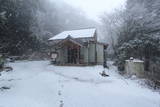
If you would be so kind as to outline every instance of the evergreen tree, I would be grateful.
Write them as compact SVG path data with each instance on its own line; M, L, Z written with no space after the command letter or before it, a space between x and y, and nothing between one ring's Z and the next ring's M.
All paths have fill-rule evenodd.
M124 21L121 27L120 35L119 35L117 47L118 53L118 58L117 62L120 70L124 70L124 66L125 60L130 58L131 57L137 58L141 59L145 61L145 70L150 72L150 71L154 72L152 73L158 75L160 74L159 70L160 62L160 48L159 50L160 44L160 35L159 37L160 31L160 25L159 21L160 13L159 15L160 4L159 0L127 0L126 10L124 11L125 15L124 17Z
M1 26L0 29L1 30L0 35L1 39L0 40L0 51L4 53L7 53L11 55L18 55L22 54L29 49L31 49L35 47L35 45L38 46L38 44L36 44L37 39L36 41L35 37L31 36L32 32L31 33L30 28L34 19L33 14L35 14L38 8L37 3L38 5L38 0L35 1L37 2L33 2L32 0L1 0L0 3L0 13L4 16L1 16L0 25Z

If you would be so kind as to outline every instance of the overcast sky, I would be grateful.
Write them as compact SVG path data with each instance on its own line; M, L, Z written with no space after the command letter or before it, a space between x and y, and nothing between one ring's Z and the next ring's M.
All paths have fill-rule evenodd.
M64 0L64 1L73 6L79 8L81 8L86 14L87 15L91 18L97 20L99 16L105 12L109 12L108 13L113 11L115 8L119 8L125 5L125 1L127 0Z

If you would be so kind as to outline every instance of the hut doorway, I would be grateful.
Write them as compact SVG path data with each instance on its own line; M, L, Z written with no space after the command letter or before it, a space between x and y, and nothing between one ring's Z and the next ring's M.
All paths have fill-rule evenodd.
M65 63L68 64L74 64L72 65L76 64L80 64L80 50L82 46L79 42L69 37L68 38L64 40L59 43L59 46L64 47L66 51L62 51L65 52L63 54L65 58L63 59L65 59Z
M68 63L71 64L78 64L79 63L80 55L80 51L79 47L68 47Z

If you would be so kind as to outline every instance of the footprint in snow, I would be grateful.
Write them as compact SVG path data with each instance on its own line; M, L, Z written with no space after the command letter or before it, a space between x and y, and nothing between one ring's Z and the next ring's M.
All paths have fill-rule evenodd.
M60 100L60 106L58 107L63 107L64 105L63 100Z
M61 90L58 91L58 92L59 97L60 96L62 95Z
M61 85L62 89L64 86L65 85Z

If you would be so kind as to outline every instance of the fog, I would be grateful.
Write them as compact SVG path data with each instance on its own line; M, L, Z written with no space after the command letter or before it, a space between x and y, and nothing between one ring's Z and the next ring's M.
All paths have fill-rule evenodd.
M65 2L70 5L74 7L78 8L85 12L87 16L91 19L98 21L99 21L99 16L105 12L110 13L114 11L114 9L119 8L125 5L126 0L60 0L56 3L61 2ZM55 2L57 1L55 0L49 0Z
M49 1L42 2L43 4L44 13L43 11L38 11L37 14L36 18L38 23L39 28L32 28L33 32L35 32L36 35L40 35L44 37L45 36L46 38L50 36L46 36L48 33L51 37L52 36L62 31L67 30L76 29L92 27L97 27L98 25L98 23L94 20L89 19L84 11L79 8L74 7L63 1L59 1L57 2L47 0Z
M86 0L85 2L81 0L75 0L77 1L71 0L58 0L60 1L53 0L43 1L43 7L45 11L46 12L38 12L37 17L39 27L32 30L34 31L36 35L41 36L47 38L56 34L62 31L67 30L85 28L92 27L96 27L98 30L98 37L100 41L104 40L104 36L101 29L101 15L103 15L105 13L109 13L113 12L116 8L119 8L125 5L125 0L111 0L113 1L107 0L96 0L92 1L90 0Z

